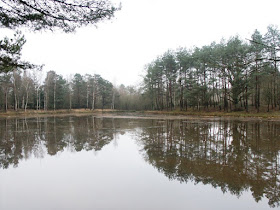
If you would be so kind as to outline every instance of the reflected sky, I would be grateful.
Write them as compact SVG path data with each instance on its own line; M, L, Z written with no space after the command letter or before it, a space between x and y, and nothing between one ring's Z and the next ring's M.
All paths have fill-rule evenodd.
M89 116L85 117L59 117L28 119L0 119L0 209L226 209L268 209L279 205L279 129L279 124L275 122L207 121L128 119L100 118Z

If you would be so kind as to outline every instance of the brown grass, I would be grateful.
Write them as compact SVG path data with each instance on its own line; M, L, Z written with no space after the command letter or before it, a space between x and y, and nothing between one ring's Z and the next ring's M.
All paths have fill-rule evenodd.
M256 113L258 112L252 112L240 111L236 112L208 111L183 111L176 110L172 111L147 111L144 113L153 114L158 114L173 115L192 116L214 117L247 117L266 118L280 118L280 111L262 112Z
M232 117L255 118L271 118L275 119L280 118L280 111L262 112L259 113L255 112L250 112L248 113L244 111L233 112L203 111L182 111L178 110L170 111L124 111L120 110L102 109L91 110L87 109L73 109L71 110L65 109L61 110L47 110L49 111L42 110L36 111L38 110L29 110L25 112L22 110L18 111L10 110L6 112L0 112L0 117L10 117L25 116L31 117L43 115L45 116L62 115L64 116L69 115L84 115L93 114L97 115L101 114L112 115L117 115L149 116L161 115L164 116L175 116L179 117L180 116L184 117L188 116L199 117Z
M29 116L29 117L41 115L48 115L46 116L55 115L69 115L88 114L94 114L110 112L110 113L114 112L114 110L110 110L104 109L105 110L97 109L93 111L88 109L71 109L73 110L66 109L62 109L60 110L27 110L26 112L23 110L16 111L12 110L10 110L6 112L0 112L0 117L4 117Z

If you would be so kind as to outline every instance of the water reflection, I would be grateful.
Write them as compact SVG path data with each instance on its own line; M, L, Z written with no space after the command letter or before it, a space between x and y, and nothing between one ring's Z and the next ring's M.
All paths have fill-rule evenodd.
M46 117L27 119L0 119L0 169L7 169L11 166L17 167L22 159L27 159L33 156L43 158L46 154L55 155L66 150L77 152L84 150L98 151L115 139L126 132L133 134L137 142L141 147L141 153L146 161L171 180L178 180L182 183L192 181L197 183L210 184L215 188L219 188L224 192L229 192L239 197L245 190L250 190L256 201L260 201L263 197L267 197L272 208L280 205L280 168L279 164L280 150L280 124L276 122L248 122L223 120L210 122L197 120L158 120L99 118L88 116L86 117Z
M251 190L253 196L257 202L261 200L263 196L268 197L270 207L279 206L280 196L280 177L279 156L280 143L279 139L280 133L280 124L275 122L261 122L216 121L212 122L190 121L168 121L164 122L154 122L155 128L151 129L144 129L139 140L143 146L143 154L146 160L171 180L175 179L181 182L195 181L197 183L210 184L215 188L219 187L224 192L228 191L233 194L240 196L244 190Z
M50 118L24 119L9 119L1 120L0 129L0 168L7 168L11 165L17 167L20 159L27 159L33 155L36 157L44 157L45 154L54 155L66 149L74 151L89 150L99 151L105 145L111 142L116 134L114 120L104 120L101 118L90 117L84 118L75 117L61 118L54 117Z

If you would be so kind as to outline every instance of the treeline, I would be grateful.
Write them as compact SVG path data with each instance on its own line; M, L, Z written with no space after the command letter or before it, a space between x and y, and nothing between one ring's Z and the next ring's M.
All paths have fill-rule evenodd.
M0 66L0 110L12 109L16 110L23 109L41 109L48 110L81 108L92 109L151 110L172 110L179 109L183 111L191 110L246 111L267 111L280 109L280 80L279 69L280 32L276 26L270 25L263 36L257 29L248 40L243 40L237 36L199 48L195 47L191 49L181 48L175 51L169 50L145 66L146 72L143 78L143 83L141 87L119 85L117 86L106 80L99 75L87 75L76 74L71 77L65 78L53 71L48 72L46 78L42 79L41 67L21 61L21 51L25 41L24 37L19 33L15 34L15 38L0 40L2 64ZM11 62L16 64L11 66Z
M89 109L127 109L125 110L141 109L140 97L141 95L137 87L120 85L118 87L100 76L96 74L92 75L88 74L84 75L78 74L65 78L54 71L48 71L45 77L42 70L44 65L34 65L21 59L22 49L27 40L22 33L17 31L12 38L6 37L0 41L0 111L6 111L13 108L14 111L32 109L39 110L76 109L82 108Z
M181 110L186 110L190 108L197 110L221 110L225 111L246 110L252 109L257 111L274 109L275 110L280 108L280 85L278 68L280 59L278 55L280 44L280 32L276 26L270 25L264 35L256 29L249 40L242 40L237 36L233 37L228 40L221 40L219 44L214 42L209 45L198 48L188 49L182 48L175 51L169 50L147 65L144 80L144 86L145 94L149 99L149 108L156 110L173 110L177 108Z
M117 88L110 82L96 74L92 75L88 74L84 75L78 74L65 78L54 71L49 71L44 79L42 79L43 75L42 71L37 69L33 69L31 70L23 70L25 71L15 70L0 74L0 109L6 111L10 109L19 110L25 110L29 109L42 110L73 109L85 108L86 109L137 109L137 105L138 101L136 95L139 95L133 87L121 85Z

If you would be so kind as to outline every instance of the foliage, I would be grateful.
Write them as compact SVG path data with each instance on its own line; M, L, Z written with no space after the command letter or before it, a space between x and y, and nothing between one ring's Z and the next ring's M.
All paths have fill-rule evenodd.
M49 30L60 29L66 32L73 32L78 27L89 25L95 25L100 21L112 18L115 12L120 9L112 5L111 1L105 0L94 1L84 0L79 1L73 0L39 0L35 1L29 0L0 0L0 27L3 28L16 29L25 26L35 31L44 29ZM26 41L22 35L18 31L15 35L14 39L4 38L4 40L0 40L0 73L12 71L17 68L19 69L34 68L34 66L26 62L20 61L20 55L22 48Z
M253 110L257 112L261 111L280 110L280 94L279 53L280 33L276 26L269 26L266 34L262 35L257 29L252 35L249 43L237 36L233 37L227 40L222 40L218 43L213 42L209 45L190 49L182 48L175 50L169 50L145 66L146 73L143 78L143 83L141 87L120 85L116 86L99 75L87 75L76 74L67 80L53 71L49 71L44 81L39 81L37 76L30 73L30 69L26 68L24 72L20 72L18 68L12 68L13 72L1 73L0 78L1 88L0 93L2 110L27 108L48 110L80 108L91 109L104 109L137 110L198 111L248 111ZM25 41L21 34L16 34L14 40L5 39L1 41L2 49L8 49L2 55L11 54L16 62L20 63L20 51Z
M49 110L79 108L89 108L93 109L100 108L111 108L113 87L112 83L106 80L99 75L87 75L75 74L71 80L64 79L63 76L59 75L54 71L48 71L44 81L40 81L36 79L36 76L32 75L30 70L25 70L24 72L16 71L0 74L0 83L1 87L0 92L0 97L8 99L6 100L1 100L0 106L6 110L13 108L16 110L25 108L40 110L40 109Z
M66 32L72 32L78 27L90 24L95 25L99 22L106 19L110 19L119 8L112 5L112 3L107 0L94 1L84 0L79 1L73 0L38 0L34 1L30 0L0 0L0 26L13 29L17 28L21 26L26 26L34 30L48 29L51 30L58 28Z
M14 35L14 37L12 38L5 37L3 40L0 40L0 73L3 72L8 72L18 68L23 69L32 68L35 66L31 64L30 63L21 61L21 53L23 45L26 43L26 39L24 37L21 33L22 32L17 31Z
M181 48L174 52L169 50L146 66L146 74L144 77L144 94L150 98L150 107L155 110L171 110L178 107L182 110L186 110L190 107L197 110L205 109L203 110L215 109L228 111L239 110L244 110L248 111L250 104L259 111L261 106L266 106L275 109L280 106L280 93L278 63L279 63L278 48L280 44L280 33L276 26L271 26L267 28L267 32L264 36L256 30L252 36L251 42L245 42L239 36L231 37L228 41L223 40L219 43L211 43L211 45L201 47L188 50Z

